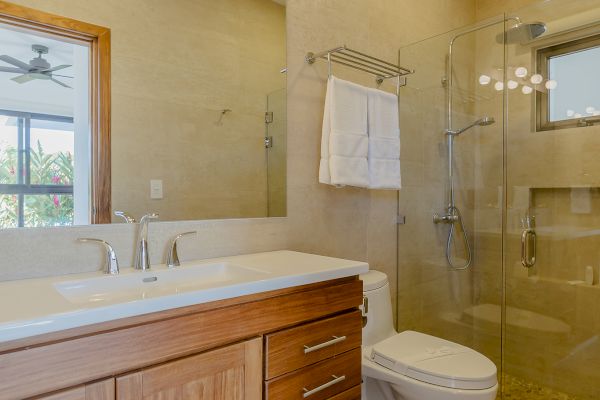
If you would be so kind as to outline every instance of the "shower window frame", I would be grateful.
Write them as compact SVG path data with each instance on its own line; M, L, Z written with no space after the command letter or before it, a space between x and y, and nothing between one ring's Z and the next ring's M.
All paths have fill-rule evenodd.
M600 47L600 34L589 36L537 49L535 53L537 69L537 73L545 77L549 77L549 63L552 58L560 56L564 56L595 48ZM554 121L550 121L550 103L547 91L538 91L536 93L536 131L546 131L590 126L600 122L600 117L596 116L592 116Z

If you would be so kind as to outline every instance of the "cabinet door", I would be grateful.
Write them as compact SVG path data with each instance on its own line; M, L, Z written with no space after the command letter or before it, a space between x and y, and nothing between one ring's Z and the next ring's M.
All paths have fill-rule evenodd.
M117 378L117 400L260 400L262 395L262 340L259 338L232 345L149 368Z
M38 397L37 400L114 400L115 396L115 389L114 380L113 378L102 381L93 383L62 391L49 395Z

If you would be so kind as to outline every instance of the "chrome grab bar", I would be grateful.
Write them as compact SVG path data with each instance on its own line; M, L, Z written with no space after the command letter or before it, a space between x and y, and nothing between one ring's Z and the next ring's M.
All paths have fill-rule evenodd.
M535 227L535 217L529 215L522 219L522 224L524 229L521 236L521 261L522 265L526 268L531 268L535 265L536 261L536 249L537 235L534 229Z
M304 345L304 354L307 354L321 349L327 347L331 346L344 341L346 340L346 336L331 336L334 338L330 340L313 346L310 346Z
M303 394L303 398L306 398L314 394L330 387L345 380L346 379L345 375L338 377L335 375L331 375L333 379L330 381L311 390L307 389L305 386L303 389L304 393Z

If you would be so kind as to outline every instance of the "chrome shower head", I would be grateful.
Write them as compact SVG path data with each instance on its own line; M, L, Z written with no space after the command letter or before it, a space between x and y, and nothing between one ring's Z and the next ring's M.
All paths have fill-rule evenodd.
M445 131L447 135L453 136L457 136L468 130L473 127L478 126L486 126L491 125L495 123L495 119L492 117L488 116L484 116L471 124L461 129L452 131L453 130L447 130Z
M545 23L541 22L525 23L519 22L514 26L506 30L506 32L498 34L496 38L498 43L515 44L526 43L539 37L545 33L547 29Z
M485 116L474 123L479 126L487 126L495 123L495 119L493 117Z

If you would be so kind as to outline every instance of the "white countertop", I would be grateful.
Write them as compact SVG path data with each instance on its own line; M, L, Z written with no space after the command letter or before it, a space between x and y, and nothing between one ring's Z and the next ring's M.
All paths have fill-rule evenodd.
M246 295L357 275L369 271L368 263L288 251L269 252L186 262L176 269L186 280L185 284L170 284L169 290L164 290L163 281L168 281L172 272L163 265L155 266L149 271L139 271L123 267L119 276L110 276L99 272L5 282L0 283L0 342L4 342L91 324ZM244 270L251 271L246 275L227 281L202 282L200 278L193 279L188 277L190 271L200 271L204 265L207 269L212 264L240 266ZM103 296L102 290L92 298L77 295L79 283L88 281L99 282L104 288L110 287L113 292L109 295ZM136 285L145 277L151 278L161 276L161 283L151 283L143 289L124 289L123 295L114 291L114 287L124 280L135 279ZM75 294L72 298L59 292L58 287L67 287Z

